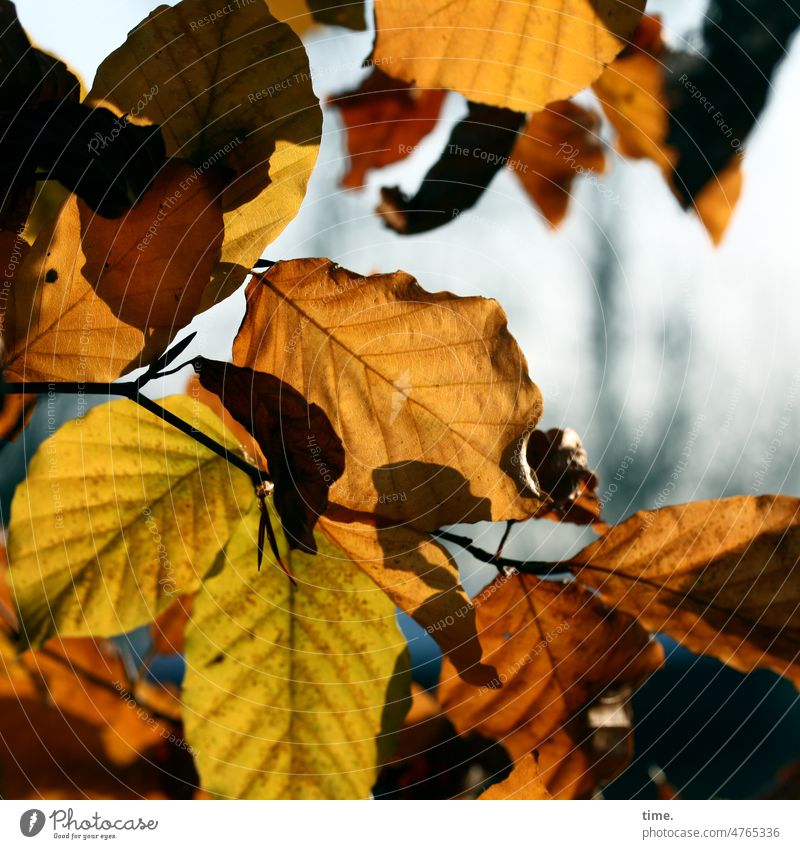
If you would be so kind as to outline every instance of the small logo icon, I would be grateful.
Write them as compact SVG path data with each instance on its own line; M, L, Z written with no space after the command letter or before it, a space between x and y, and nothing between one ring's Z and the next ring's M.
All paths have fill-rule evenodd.
M35 809L31 809L22 814L20 821L20 829L23 835L30 837L38 835L42 830L45 824L45 815L41 810Z

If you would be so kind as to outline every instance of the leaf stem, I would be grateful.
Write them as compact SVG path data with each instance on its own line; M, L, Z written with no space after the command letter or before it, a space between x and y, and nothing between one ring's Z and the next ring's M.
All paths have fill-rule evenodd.
M560 574L568 571L567 565L561 562L533 561L520 561L496 555L476 547L471 539L445 531L436 531L432 534L440 539L454 543L458 545L478 560L494 566L500 570L511 568L521 573L544 577L556 574Z
M202 445L248 475L256 487L269 480L268 475L216 441L141 393L139 383L132 381L118 383L80 382L41 382L16 382L0 384L0 394L29 393L46 393L120 396L131 400Z

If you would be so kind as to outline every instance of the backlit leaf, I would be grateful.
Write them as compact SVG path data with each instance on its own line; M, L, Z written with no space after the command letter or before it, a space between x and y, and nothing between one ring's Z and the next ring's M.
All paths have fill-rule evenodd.
M111 105L121 113L131 113L138 122L160 123L168 154L190 160L199 175L213 170L227 181L221 196L225 222L225 236L218 278L234 268L234 280L239 280L297 213L317 156L321 127L321 110L312 89L307 57L301 42L289 26L272 17L264 0L223 6L216 0L184 0L171 7L159 6L129 34L128 40L101 64L88 99L93 104Z
M472 101L528 112L540 110L553 101L565 99L591 84L621 49L641 18L645 0L523 0L519 2L484 0L467 4L431 4L425 0L375 0L377 37L372 59L384 64L388 73L424 88L445 88L459 91Z
M42 445L31 461L26 481L17 488L12 504L9 537L10 577L26 641L36 647L56 632L62 636L112 636L152 621L178 595L194 591L227 541L241 511L255 501L250 477L198 443L127 399L93 408L84 418L67 423ZM208 408L185 397L166 398L164 406L216 440L235 448L235 442Z
M377 769L407 708L408 679L405 641L396 624L393 604L347 558L320 537L318 557L290 551L281 539L282 556L299 583L296 589L273 562L259 573L253 570L259 514L255 508L244 518L196 600L186 641L187 675L184 684L184 721L189 742L194 747L203 788L222 797L274 799L332 799L367 798L377 776Z
M516 760L560 739L573 741L553 764L542 764L542 777L552 794L567 797L575 795L576 788L554 783L560 763L575 748L582 749L594 775L594 783L624 765L615 758L603 765L601 752L592 759L593 729L589 714L604 697L618 688L639 685L663 661L663 650L627 615L607 610L590 592L574 583L561 584L517 573L498 577L474 599L479 634L486 662L495 665L502 688L474 687L459 677L446 657L441 670L439 700L460 733L477 732L501 742Z
M667 633L693 652L712 655L744 673L760 667L767 667L800 685L800 499L783 496L766 495L697 502L637 513L572 558L580 580L595 588L606 603L637 618L646 629Z

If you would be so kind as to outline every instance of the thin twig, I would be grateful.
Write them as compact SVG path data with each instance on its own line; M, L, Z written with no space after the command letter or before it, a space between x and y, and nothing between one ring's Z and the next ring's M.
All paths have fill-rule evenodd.
M84 383L70 382L61 383L49 382L21 382L0 384L0 394L27 393L43 393L74 394L119 396L128 398L210 450L247 474L256 487L269 479L268 475L239 456L152 400L141 394L138 382L131 381L119 383L110 383L88 382Z
M432 532L437 538L454 543L460 546L478 560L494 566L500 570L508 568L516 569L519 573L531 574L540 577L544 577L555 574L561 574L569 570L567 564L558 562L536 561L520 561L505 557L500 557L476 547L471 539L445 531Z

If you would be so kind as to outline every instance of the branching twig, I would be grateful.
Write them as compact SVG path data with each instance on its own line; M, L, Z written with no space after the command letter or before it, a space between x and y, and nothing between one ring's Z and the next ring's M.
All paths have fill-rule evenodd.
M520 561L505 557L500 557L476 547L471 539L445 531L435 531L433 535L440 539L454 543L460 546L478 560L494 566L502 571L507 568L516 570L521 573L530 574L541 577L568 572L567 564L558 562L536 561Z
M269 476L256 467L149 398L141 394L141 381L130 381L121 383L81 382L24 382L0 384L0 394L29 393L47 393L121 396L131 400L193 439L247 474L256 487L269 480Z

